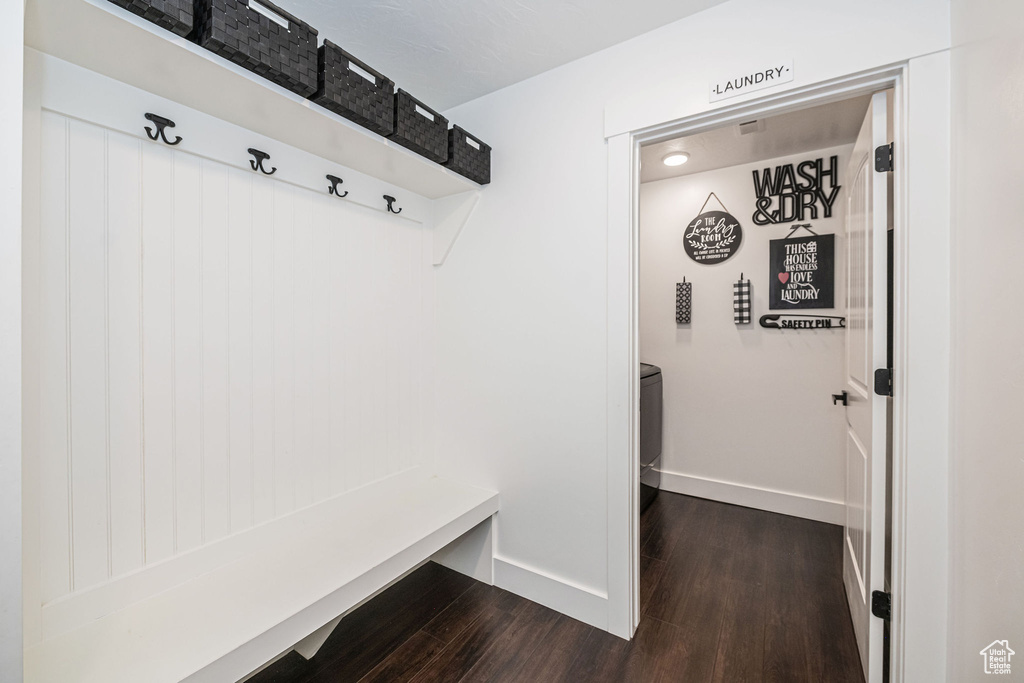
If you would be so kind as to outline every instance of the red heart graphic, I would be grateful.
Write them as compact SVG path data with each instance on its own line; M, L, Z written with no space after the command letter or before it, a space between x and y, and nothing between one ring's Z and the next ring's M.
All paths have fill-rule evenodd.
M789 279L789 273L779 273L778 276L779 281L783 284L786 284Z

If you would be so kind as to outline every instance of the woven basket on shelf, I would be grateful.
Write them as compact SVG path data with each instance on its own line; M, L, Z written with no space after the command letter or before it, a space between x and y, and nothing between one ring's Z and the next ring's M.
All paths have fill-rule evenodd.
M180 36L187 36L193 29L193 0L109 0L114 4L130 11L159 26Z
M448 132L448 159L444 165L456 172L482 185L490 184L490 159L491 147L457 125L453 126Z
M316 93L310 99L314 102L380 135L389 136L394 130L394 82L326 39L318 51L318 85ZM374 78L370 80L354 69L353 65Z
M408 148L437 163L443 163L447 160L448 148L447 119L414 98L400 88L395 95L394 116L394 130L390 139Z
M195 39L203 47L304 97L314 94L317 88L317 30L265 0L196 0Z

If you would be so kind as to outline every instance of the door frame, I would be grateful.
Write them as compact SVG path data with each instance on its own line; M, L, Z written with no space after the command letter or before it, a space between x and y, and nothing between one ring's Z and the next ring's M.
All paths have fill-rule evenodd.
M899 682L908 674L919 680L946 680L946 652L948 587L949 389L950 309L950 67L948 50L895 65L858 73L608 136L607 287L608 598L609 631L630 639L639 624L639 521L638 498L639 414L638 317L639 153L641 145L765 116L775 115L889 88L894 89L894 226L895 247L892 516L892 565L891 680Z

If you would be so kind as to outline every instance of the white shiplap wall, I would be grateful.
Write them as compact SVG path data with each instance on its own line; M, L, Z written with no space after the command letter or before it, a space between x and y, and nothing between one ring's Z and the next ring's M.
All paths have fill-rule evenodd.
M41 601L44 605L421 463L430 326L430 232L423 225L94 124L46 111L42 120L39 287L38 448Z

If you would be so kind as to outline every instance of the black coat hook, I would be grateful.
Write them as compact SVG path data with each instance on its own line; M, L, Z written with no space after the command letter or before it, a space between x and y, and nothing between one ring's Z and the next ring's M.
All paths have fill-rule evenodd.
M396 201L394 197L386 195L383 196L387 203L387 211L396 214L400 214L403 209L400 208L396 211L393 207L393 203Z
M175 127L175 122L162 116L150 113L145 113L145 118L155 124L155 131L148 126L145 127L148 137L152 140L162 139L165 144L172 145L176 145L182 141L182 136L176 136L176 139L172 142L168 139L165 132L165 128L171 128Z
M337 185L344 183L342 179L336 176L328 174L326 178L330 181L331 185L329 188L329 194L333 194L341 198L345 197L350 193L347 191L341 192Z
M270 155L254 148L249 148L247 152L255 158L249 161L253 171L259 170L266 175L271 175L275 173L278 168L274 167L268 172L264 167L263 162L270 159Z

